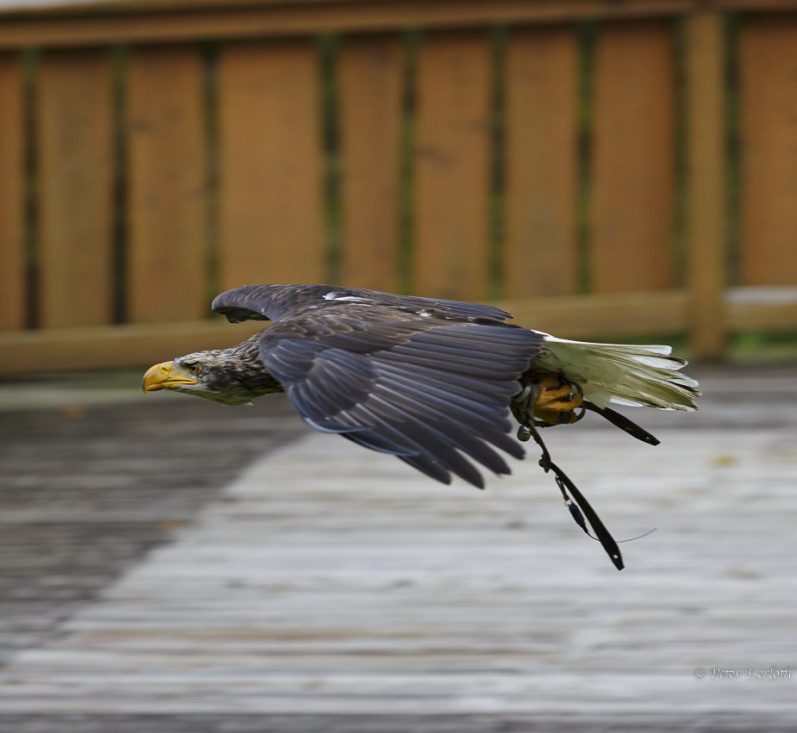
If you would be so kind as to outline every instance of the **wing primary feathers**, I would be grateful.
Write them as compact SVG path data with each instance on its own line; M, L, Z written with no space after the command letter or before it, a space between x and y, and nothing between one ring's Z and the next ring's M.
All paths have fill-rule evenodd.
M446 417L444 426L438 427L440 421L426 423L425 427L434 431L442 438L447 438L453 441L454 446L497 474L506 474L511 471L505 461L494 451L480 439L482 431L476 430L477 437L462 428L460 421ZM413 401L403 394L391 393L390 397L392 404L399 406L409 413L415 411Z
M519 460L525 456L525 452L521 445L509 435L510 425L507 409L487 406L469 397L461 396L449 390L438 388L435 383L427 379L412 381L403 374L390 370L390 381L408 395L415 395L426 405L434 406L448 419L447 428L454 423L460 423L473 430L486 441ZM507 385L507 395L513 394L517 391L514 386Z
M508 430L509 424L506 420L487 422L477 416L455 410L427 392L416 391L409 387L403 387L403 393L391 393L391 399L409 409L413 407L412 398L416 396L427 404L439 407L442 418L445 418L445 432L457 440L457 445L496 473L508 473L509 469L498 455L481 442L481 440L492 444L517 458L522 458L525 453L520 445L512 440L506 432L501 432L501 428ZM468 430L472 432L479 440L473 440ZM469 451L466 444L472 447Z
M392 446L400 443L391 441L390 448L384 452L392 452L401 458L413 458L426 462L431 461L447 473L452 472L464 480L480 489L484 488L484 480L478 470L449 444L445 443L432 431L417 423L405 426L404 430L391 431L388 427L382 427L382 435L388 436L392 432L399 435L403 442L409 440L415 449L412 453L402 449L398 452L393 451ZM356 442L361 442L356 434L351 437ZM368 433L365 439L368 440L372 434Z
M413 456L396 456L408 465L433 479L441 482L447 485L451 484L452 479L450 473L443 468L440 464L429 457L424 455L417 455Z
M421 423L409 413L400 405L387 401L375 392L372 396L375 406L368 411L372 414L376 414L375 408L379 408L379 415L398 417L394 425L401 425L401 434L408 436L418 444L422 452L428 453L446 467L468 482L479 488L484 488L483 476L464 457L457 452L456 447L466 451L466 446L452 446L452 436L442 432L432 423Z

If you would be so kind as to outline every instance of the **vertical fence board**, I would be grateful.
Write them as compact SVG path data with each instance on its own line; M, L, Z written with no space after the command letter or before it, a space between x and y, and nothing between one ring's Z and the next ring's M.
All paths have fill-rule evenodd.
M397 288L399 261L399 187L401 136L401 105L404 47L399 38L360 39L347 40L341 48L338 74L342 139L342 181L343 227L341 269L341 279L344 284L390 291Z
M127 141L129 239L127 255L128 320L135 322L188 320L207 314L206 162L204 128L202 61L198 51L192 48L133 49L128 64Z
M598 43L595 72L593 185L591 219L592 226L591 257L593 290L597 292L632 291L665 288L673 284L674 107L674 47L670 23L644 23L609 25L602 31Z
M419 53L417 86L418 102L416 142L415 239L412 274L414 290L422 294L444 297L483 299L487 295L489 250L489 195L490 41L484 34L452 33L428 35Z
M782 18L761 20L749 20L743 26L740 35L741 116L743 148L742 164L741 259L742 282L748 285L797 285L797 21Z
M23 328L25 324L25 269L24 214L24 166L23 77L21 60L15 55L0 55L0 281L0 330L10 330Z
M505 292L507 297L535 295L563 295L575 292L577 279L576 242L577 152L577 101L578 49L576 37L571 29L546 29L525 29L511 34L507 51L506 106L507 143L506 152L507 187L506 213Z
M38 91L39 210L40 217L39 276L42 326L53 327L104 324L111 319L112 155L112 93L109 55L104 51L64 51L45 55L41 62Z
M686 22L687 84L687 134L689 211L689 285L691 300L691 351L696 358L717 358L723 353L725 324L724 291L726 284L725 241L724 235L725 215L725 162L723 66L724 58L722 17L716 12L698 12Z
M221 280L224 287L261 282L322 282L326 277L319 97L319 63L316 43L307 41L230 45L220 52L220 142L221 204L220 208Z

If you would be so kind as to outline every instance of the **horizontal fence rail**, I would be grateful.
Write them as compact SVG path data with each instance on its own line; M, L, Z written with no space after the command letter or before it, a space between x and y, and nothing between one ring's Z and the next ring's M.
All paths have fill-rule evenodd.
M526 325L580 338L688 333L696 357L722 356L728 332L749 329L797 329L797 4L718 2L710 11L693 2L390 2L185 2L172 1L0 14L0 373L134 365L183 351L232 343L248 328L223 327L207 316L207 302L218 290L254 282L329 282L453 298L500 301Z

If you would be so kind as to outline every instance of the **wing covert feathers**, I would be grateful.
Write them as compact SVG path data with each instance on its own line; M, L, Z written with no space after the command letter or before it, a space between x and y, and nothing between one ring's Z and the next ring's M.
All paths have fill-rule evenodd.
M446 318L462 320L484 318L501 321L511 318L511 314L495 306L451 300L401 295L365 289L349 288L330 285L259 285L243 286L223 292L212 301L211 309L226 316L232 323L250 319L277 321L313 310L348 303L390 307L394 310L418 314L430 310Z
M542 334L495 321L477 320L465 322L398 312L385 306L341 305L283 320L262 333L261 356L268 370L281 382L290 401L308 424L321 431L338 433L361 446L394 455L431 477L448 484L453 474L481 488L484 481L474 462L500 475L511 472L500 451L521 459L525 451L510 435L509 402L519 390L519 378L542 343Z

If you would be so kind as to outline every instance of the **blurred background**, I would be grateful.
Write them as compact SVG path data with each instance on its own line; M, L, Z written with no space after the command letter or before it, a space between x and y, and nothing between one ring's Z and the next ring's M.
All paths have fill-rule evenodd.
M797 386L797 1L497 0L136 0L64 2L0 1L0 498L2 598L0 602L0 728L11 730L333 730L390 730L613 730L689 724L718 730L785 729L795 710L793 613L797 587L788 566L797 511L794 400ZM223 288L267 282L321 282L499 303L525 325L572 338L667 342L695 362L706 396L699 416L634 416L661 433L664 445L652 454L599 425L585 424L550 439L618 537L660 527L651 538L625 546L634 559L619 580L594 546L576 533L532 459L484 495L429 485L388 460L307 432L280 398L243 412L163 394L142 403L139 368L191 351L234 344L257 329L208 314L209 300ZM769 675L711 675L717 670L771 670Z

